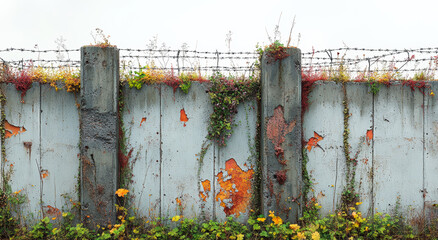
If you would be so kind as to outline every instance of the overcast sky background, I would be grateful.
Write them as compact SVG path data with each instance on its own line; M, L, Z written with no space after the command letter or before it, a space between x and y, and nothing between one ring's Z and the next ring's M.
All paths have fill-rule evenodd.
M281 13L280 28L283 43L287 42L293 18L296 16L296 23L292 35L292 42L296 45L298 33L302 34L299 45L303 52L311 51L313 45L314 49L337 48L346 45L350 47L407 49L425 47L438 47L438 1L428 0L409 1L405 0L367 0L363 1L345 0L317 0L313 1L279 0L264 1L228 0L192 0L152 1L130 0L121 1L106 0L0 0L0 49L15 47L32 49L36 43L40 49L56 49L55 40L61 36L65 39L67 48L77 48L94 42L90 32L97 28L103 29L105 34L111 35L110 42L121 48L145 48L149 40L157 36L160 43L164 42L173 49L179 49L183 43L187 43L190 50L209 51L227 51L225 40L228 32L232 32L231 51L253 51L257 43L264 45L269 43L266 31L272 36Z

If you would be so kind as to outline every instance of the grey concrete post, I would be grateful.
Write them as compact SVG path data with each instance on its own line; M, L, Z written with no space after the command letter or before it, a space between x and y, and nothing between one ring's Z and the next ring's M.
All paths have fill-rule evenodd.
M118 137L119 133L118 114L119 74L119 52L117 48L110 47L104 48L92 46L86 46L81 48L81 89L80 130L81 174L81 217L83 222L89 227L95 227L96 225L105 226L109 224L114 224L116 220L116 212L115 208L116 198L115 192L117 187L118 173Z
M301 51L295 48L291 48L286 51L291 56L268 64L266 54L262 57L262 78L261 76L262 98L261 114L262 122L261 145L261 155L263 176L262 183L262 212L265 216L269 216L269 211L274 211L276 216L282 217L283 221L296 222L301 215L301 206L299 205L301 197L301 160L302 156L301 127Z

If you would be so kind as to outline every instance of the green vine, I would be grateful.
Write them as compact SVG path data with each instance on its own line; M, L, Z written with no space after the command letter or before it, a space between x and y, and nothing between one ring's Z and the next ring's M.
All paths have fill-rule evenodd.
M259 81L258 81L251 76L249 80L241 79L233 79L225 77L219 73L217 73L210 77L211 86L208 92L213 106L213 112L210 117L210 124L208 128L208 132L207 139L214 141L220 145L218 146L226 146L226 142L231 136L233 131L233 127L238 125L234 123L234 118L237 113L237 108L240 103L252 98L256 97L260 87Z
M343 112L344 116L343 144L344 149L344 153L346 164L346 185L342 193L341 197L342 201L341 208L344 209L348 209L348 207L352 207L358 200L359 196L356 192L355 187L355 178L357 162L356 159L352 159L350 156L349 133L350 133L349 126L349 121L350 115L348 103L348 100L345 83L346 82L342 83L343 95L343 104L344 108Z

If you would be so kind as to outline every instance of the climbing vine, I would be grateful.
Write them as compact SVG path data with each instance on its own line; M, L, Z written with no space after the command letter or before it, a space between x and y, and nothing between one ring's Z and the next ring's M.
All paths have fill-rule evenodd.
M349 109L348 100L345 83L346 82L342 83L343 97L343 104L344 108L343 113L344 117L343 142L343 146L346 165L346 185L342 193L341 199L342 199L342 209L348 209L348 207L354 206L354 203L358 201L359 196L356 192L355 185L355 177L357 162L357 160L350 157L349 132L350 134L349 126L349 122L350 114Z
M237 108L240 103L249 99L257 96L260 86L259 81L251 77L249 80L241 79L234 79L226 77L219 73L215 73L210 79L211 86L208 91L213 107L213 112L210 116L207 139L214 141L220 146L226 146L227 140L232 136L233 128L237 124L233 121L237 112Z

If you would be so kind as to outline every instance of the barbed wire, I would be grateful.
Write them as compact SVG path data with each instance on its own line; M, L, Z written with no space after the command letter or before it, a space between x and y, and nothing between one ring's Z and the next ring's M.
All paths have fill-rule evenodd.
M409 73L438 70L438 47L409 49L381 49L341 47L343 48L324 49L301 53L301 67L303 71L318 71L325 70L336 71L337 67L343 66L346 72L354 73L391 71ZM223 52L215 51L202 51L182 49L143 49L121 48L120 53L121 67L123 71L133 71L142 69L147 65L147 69L168 71L173 70L178 72L185 71L201 71L210 72L214 71L243 72L248 73L254 71L260 54L255 51L238 51L234 52L228 51ZM53 68L62 68L66 67L79 68L81 64L79 55L80 49L52 49L48 50L17 48L0 49L0 62L16 68L32 67ZM56 58L50 56L50 54L56 54ZM76 53L73 57L68 53ZM37 53L39 57L31 56ZM67 54L66 58L63 54Z

